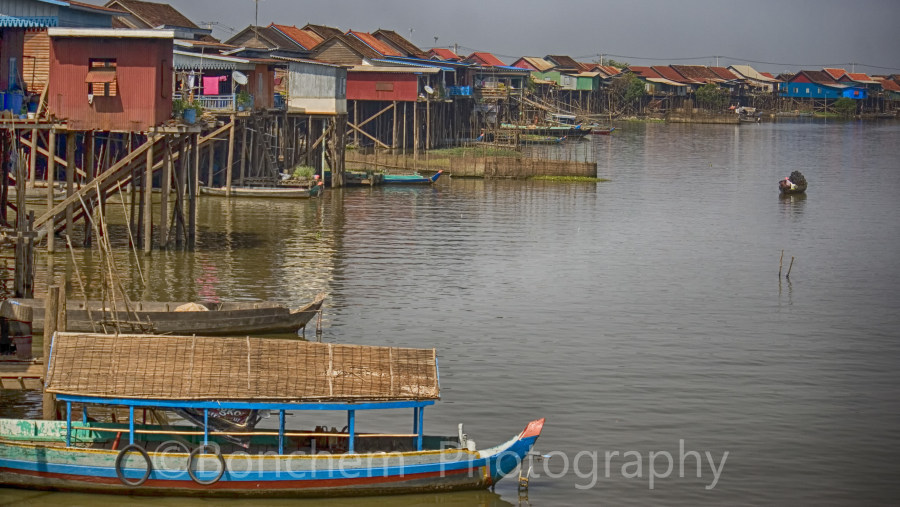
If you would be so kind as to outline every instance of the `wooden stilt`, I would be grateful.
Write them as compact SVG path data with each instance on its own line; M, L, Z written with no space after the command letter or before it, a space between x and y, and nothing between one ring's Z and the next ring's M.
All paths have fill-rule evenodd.
M418 102L413 102L413 152L414 166L418 168L419 140L418 108L417 106Z
M76 170L76 132L68 131L66 135L66 197L72 196L74 190L74 181ZM74 230L74 205L72 203L66 207L66 236L70 238Z
M215 157L214 142L211 138L208 142L208 171L207 175L206 186L210 187L214 187L213 180L214 182L214 159Z
M56 139L57 137L56 130L51 128L49 133L48 148L49 153L47 171L47 197L48 209L54 208L54 191L55 187L54 183L56 168L56 162L55 158L56 148ZM55 219L52 216L47 223L47 249L50 253L54 252Z
M31 141L32 143L30 152L28 181L31 187L34 188L36 177L36 166L38 155L38 148L39 138L37 129L31 129Z
M57 328L58 316L58 308L60 296L60 289L57 285L49 287L45 302L43 336L43 353L45 378L47 378L52 338ZM42 418L45 420L56 420L56 412L54 395L45 391L42 398Z
M392 125L392 133L391 146L393 150L396 150L398 146L398 117L397 102L395 101L393 102Z
M242 122L242 127L241 132L242 132L240 149L239 152L240 161L239 176L239 185L242 186L244 185L245 173L246 165L247 143L247 133L246 122Z
M143 227L143 252L150 253L152 246L152 178L154 151L152 144L147 151L146 158L146 165L142 184L143 208L142 215L144 220ZM149 139L148 142L153 142Z
M231 114L230 122L231 120L231 128L229 129L228 146L226 171L226 197L231 195L233 165L235 133L235 116Z
M84 181L85 185L89 183L93 180L95 172L94 139L94 135L93 131L88 131L84 133L83 142L83 157L82 166L86 175ZM89 221L86 216L83 220L83 246L87 247L91 245L92 231ZM90 208L85 212L90 214Z
M162 171L160 183L161 194L160 213L160 220L158 230L158 244L161 249L167 248L168 236L169 200L169 195L171 188L173 165L173 159L171 151L171 136L167 136L163 142L164 149Z
M200 161L199 152L199 134L192 134L191 149L193 154L191 168L191 172L189 179L193 188L189 188L189 194L191 197L189 204L188 217L188 248L193 249L195 245L196 231L196 223L198 192L199 182L198 178Z

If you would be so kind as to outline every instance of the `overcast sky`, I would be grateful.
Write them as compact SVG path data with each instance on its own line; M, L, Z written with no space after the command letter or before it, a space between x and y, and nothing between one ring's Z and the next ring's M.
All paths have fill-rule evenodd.
M566 54L583 61L598 61L600 54L637 65L673 63L715 65L717 55L721 66L749 63L759 70L777 72L836 65L874 74L900 73L900 0L545 0L541 1L483 0L408 1L404 0L259 0L259 25L268 25L271 21L301 27L308 22L370 32L380 28L393 29L424 49L437 46L460 45L460 52L490 51L509 64L518 57ZM241 29L254 22L255 0L171 0L171 4L199 25L214 21L214 36L225 39L231 34L228 28Z

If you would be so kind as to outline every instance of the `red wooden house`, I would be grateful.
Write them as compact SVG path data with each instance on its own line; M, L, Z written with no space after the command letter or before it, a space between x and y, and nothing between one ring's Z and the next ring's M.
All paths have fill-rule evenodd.
M427 83L427 76L439 73L439 68L425 67L406 67L400 66L386 67L377 67L360 65L352 68L348 71L347 84L347 100L378 101L416 101Z
M172 76L174 32L162 30L85 29L50 28L50 62L48 96L48 107L51 115L67 121L70 130L145 131L170 119L172 108Z

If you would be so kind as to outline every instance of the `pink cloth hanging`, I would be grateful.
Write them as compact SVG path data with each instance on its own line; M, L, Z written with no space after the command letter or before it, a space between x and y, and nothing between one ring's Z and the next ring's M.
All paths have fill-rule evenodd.
M227 78L224 76L208 76L203 78L203 95L219 95L219 83L226 81Z

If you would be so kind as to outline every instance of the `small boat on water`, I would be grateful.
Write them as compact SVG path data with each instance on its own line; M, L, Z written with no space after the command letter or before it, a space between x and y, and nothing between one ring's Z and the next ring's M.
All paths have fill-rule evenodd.
M417 493L480 489L492 486L523 462L543 430L544 419L534 420L504 443L491 447L480 447L458 426L451 435L427 435L424 431L424 411L440 398L438 363L435 350L334 344L271 339L128 335L117 336L58 332L53 337L44 392L55 395L63 420L0 419L0 485L19 488L136 495L226 497L310 497ZM411 410L413 428L391 433L364 432L370 410ZM347 418L343 430L315 424L331 411ZM255 427L265 412L277 420L270 430ZM113 410L123 415L106 423L97 418ZM192 413L183 424L174 419L180 410ZM227 418L231 423L213 423Z
M326 294L320 292L314 300L300 307L292 308L273 302L226 302L222 303L202 302L132 302L129 309L123 302L80 301L76 300L67 301L67 329L71 331L100 332L117 329L152 334L192 334L215 335L277 333L295 333L306 326L321 310ZM36 333L43 331L45 303L44 299L10 299L2 302L2 314L11 316L16 320L32 322L32 330Z
M796 194L801 194L806 192L808 185L807 181L803 174L798 171L793 171L790 176L779 181L779 189L781 193L785 195Z
M596 127L592 127L591 132L592 134L597 135L610 135L615 129L615 127L611 127L607 129L603 128Z
M525 145L549 145L562 143L567 138L564 136L562 137L546 136L524 134L519 137L520 142Z
M421 184L432 184L436 182L442 174L444 170L440 170L431 176L422 176L417 174L409 175L384 174L383 179L383 183L387 185Z
M324 182L319 182L318 184L309 188L285 186L267 187L239 187L235 186L231 188L231 197L257 197L280 198L307 198L314 197L320 194L324 188ZM226 196L228 192L225 187L200 187L200 194L214 196Z
M592 128L579 125L525 125L507 124L505 123L501 125L501 131L506 131L510 133L520 132L521 134L543 136L564 137L578 137L587 135L592 133Z

